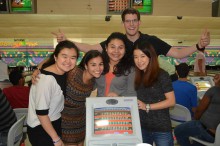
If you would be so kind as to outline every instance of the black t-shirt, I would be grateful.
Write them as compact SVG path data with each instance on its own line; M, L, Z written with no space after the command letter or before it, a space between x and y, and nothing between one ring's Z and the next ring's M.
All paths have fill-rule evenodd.
M127 37L126 35L126 49L130 50L131 52L129 53L133 54L133 50L135 45L139 42L142 41L146 41L146 40L152 44L158 56L159 55L163 55L167 56L166 55L169 51L171 47L172 46L168 44L155 36L153 36L139 32L140 33L140 37L134 42L130 41ZM104 41L99 44L101 45L103 49L105 49L106 41Z
M137 96L138 100L140 100L145 103L152 104L160 102L166 100L166 98L165 94L173 91L172 83L170 78L167 72L161 69L159 75L157 79L158 80L154 82L152 86L148 87L141 86L140 88L136 90L137 92ZM171 124L169 112L169 108L163 108L165 109L154 110L150 110L149 113L145 113L147 112L143 110L139 110L140 119L141 125L142 128L146 129L150 132L167 132L171 131Z

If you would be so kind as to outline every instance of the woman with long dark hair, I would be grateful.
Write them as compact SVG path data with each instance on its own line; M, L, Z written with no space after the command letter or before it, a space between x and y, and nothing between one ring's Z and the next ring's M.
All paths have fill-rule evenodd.
M154 141L157 146L173 146L173 139L171 126L171 122L169 112L169 107L174 106L175 102L175 99L171 80L167 72L166 72L159 67L157 56L155 51L152 45L146 41L138 43L135 48L133 53L134 57L134 61L136 66L135 83L135 88L137 92L139 110L143 141L144 143L148 143L152 145Z

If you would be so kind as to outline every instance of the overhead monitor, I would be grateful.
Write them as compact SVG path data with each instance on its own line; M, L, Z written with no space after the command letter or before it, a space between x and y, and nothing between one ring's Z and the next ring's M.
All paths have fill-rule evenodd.
M9 13L8 4L8 0L0 0L0 13Z
M118 146L123 145L130 146L134 146L139 143L142 143L141 129L140 126L139 114L137 104L137 97L91 97L86 99L86 146Z
M130 0L107 0L107 14L120 14L124 11L123 10L130 7L130 2L131 4Z
M202 99L202 98L207 90L211 87L214 86L213 77L207 76L203 77L190 77L191 83L195 85L197 88L198 94L197 94L200 99Z
M125 9L130 8L134 8L138 10L141 14L152 14L153 10L153 0L107 0L107 14L121 14Z
M142 14L152 14L153 8L153 2L152 1L154 0L132 0L131 5L131 7L136 9Z
M9 3L10 13L35 13L36 11L36 0L9 0Z

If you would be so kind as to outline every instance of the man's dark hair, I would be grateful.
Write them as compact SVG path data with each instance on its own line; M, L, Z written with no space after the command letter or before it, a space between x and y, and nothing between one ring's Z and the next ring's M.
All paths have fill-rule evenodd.
M21 71L15 70L13 71L9 74L9 78L10 82L14 85L18 85L19 84L19 80L22 78L23 78Z
M121 15L121 18L124 23L125 19L125 15L128 14L136 14L139 21L140 19L140 15L139 11L133 8L128 8L124 10Z
M177 66L176 67L177 73L180 79L181 78L186 78L188 76L189 72L189 66L185 63L181 63Z

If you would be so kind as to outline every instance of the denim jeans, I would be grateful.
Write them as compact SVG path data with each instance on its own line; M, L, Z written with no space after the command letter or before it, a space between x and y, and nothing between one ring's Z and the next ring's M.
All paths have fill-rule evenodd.
M142 128L142 133L143 143L147 143L153 145L153 141L156 145L157 146L174 146L172 132L149 132L145 129Z
M0 146L7 146L7 140L8 132L0 132Z
M206 129L205 130L201 124L201 122L197 120L192 120L194 121L190 121L177 126L174 130L174 133L176 137L177 141L180 146L203 146L203 145L198 143L194 141L192 142L194 143L190 143L189 138L189 136L192 136L197 138L203 140L210 142L214 142L214 137L213 137L208 133Z

